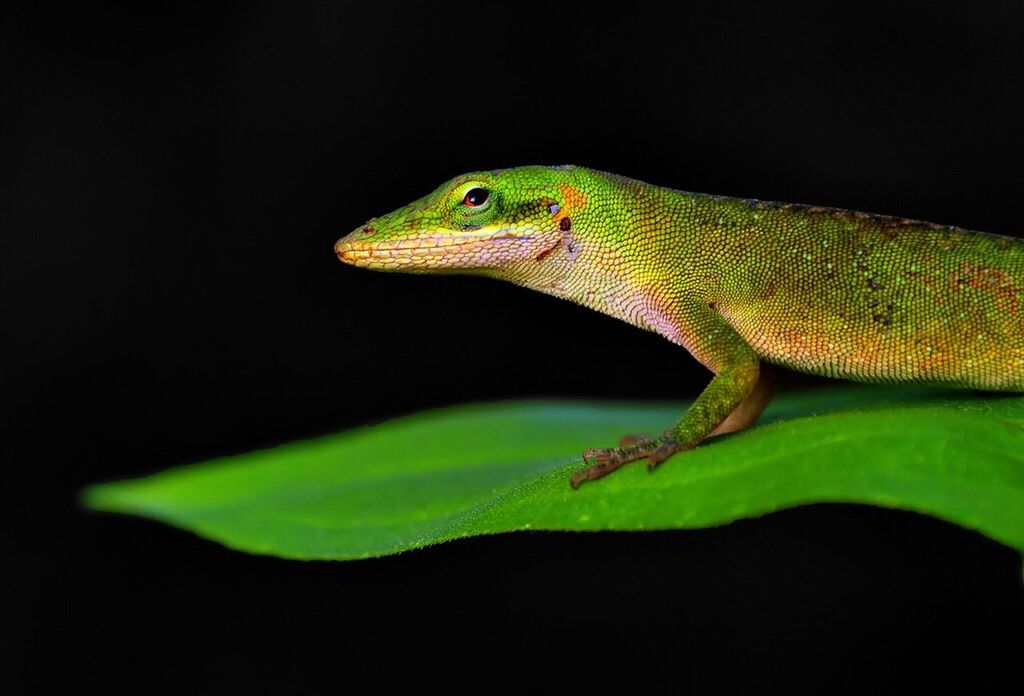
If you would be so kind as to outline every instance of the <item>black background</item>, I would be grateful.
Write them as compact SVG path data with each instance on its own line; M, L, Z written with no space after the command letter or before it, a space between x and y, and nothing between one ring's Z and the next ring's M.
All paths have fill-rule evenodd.
M83 485L376 421L428 407L485 399L545 396L649 398L695 396L709 376L692 358L656 336L548 297L484 279L377 274L339 265L332 241L368 218L408 202L462 171L533 163L586 165L682 189L847 207L1011 234L1021 234L1024 12L1018 3L881 5L678 3L670 11L634 2L610 11L515 3L250 5L162 10L132 4L59 13L6 6L3 11L0 271L5 347L2 388L14 451L4 458L5 540L2 679L30 692L51 684L142 693L340 690L365 677L382 688L409 679L421 684L592 686L706 690L740 682L818 692L851 683L893 685L895 679L983 689L1018 671L1024 648L1024 592L1017 553L973 533L915 514L852 506L815 506L706 531L647 534L521 534L465 541L396 557L352 563L298 563L244 555L152 522L80 512L74 494ZM423 370L424 355L464 369Z

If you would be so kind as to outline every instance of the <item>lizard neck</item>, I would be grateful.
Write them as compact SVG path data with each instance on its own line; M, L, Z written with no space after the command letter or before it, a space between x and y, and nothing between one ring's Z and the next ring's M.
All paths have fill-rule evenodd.
M536 259L493 270L490 275L551 295L572 301L650 331L654 331L679 344L688 343L678 330L677 311L680 298L687 290L688 282L684 259L690 255L691 244L686 231L686 223L694 206L695 195L652 186L637 181L589 170L579 170L563 189L565 194L561 239Z

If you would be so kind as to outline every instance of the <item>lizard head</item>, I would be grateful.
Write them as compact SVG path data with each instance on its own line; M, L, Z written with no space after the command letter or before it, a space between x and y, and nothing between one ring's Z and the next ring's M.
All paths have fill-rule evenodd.
M573 167L521 167L512 169L470 173L450 180L425 197L391 213L375 218L338 240L334 249L341 262L372 269L410 272L469 271L485 272L505 269L512 265L539 261L562 242L568 228L565 221L565 188L577 169Z

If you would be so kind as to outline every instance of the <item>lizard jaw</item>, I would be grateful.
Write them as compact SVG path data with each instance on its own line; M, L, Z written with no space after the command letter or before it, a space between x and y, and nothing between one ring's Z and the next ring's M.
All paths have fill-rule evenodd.
M334 248L339 260L347 264L371 269L413 272L420 271L426 272L448 268L453 270L502 266L509 262L529 258L538 242L545 246L542 235L534 232L508 229L416 234L396 239L358 239L366 233L361 228L338 240Z

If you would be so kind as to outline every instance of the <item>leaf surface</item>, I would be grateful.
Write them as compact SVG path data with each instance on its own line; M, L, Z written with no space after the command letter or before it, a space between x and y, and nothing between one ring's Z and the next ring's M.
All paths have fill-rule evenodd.
M803 504L822 502L854 502L919 511L968 527L1024 552L1024 396L841 385L834 389L779 395L753 429L707 441L695 450L677 454L650 474L641 462L573 491L568 484L569 473L582 466L578 453L587 446L609 446L625 433L658 432L679 418L687 403L506 402L470 405L427 412L360 429L171 469L148 477L88 487L82 497L90 508L155 518L240 550L300 559L351 559L384 555L469 536L523 530L632 530L706 527Z

